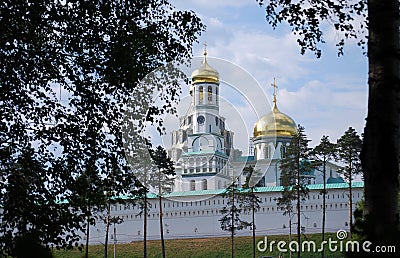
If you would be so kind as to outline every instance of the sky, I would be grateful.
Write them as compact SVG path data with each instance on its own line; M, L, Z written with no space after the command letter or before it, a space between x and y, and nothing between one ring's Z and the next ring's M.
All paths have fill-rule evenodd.
M226 119L226 123L230 130L234 131L234 147L242 149L245 155L248 147L248 138L252 136L253 127L258 118L270 112L274 89L271 85L276 77L278 106L280 111L288 115L305 128L311 147L317 145L323 135L328 135L334 143L351 126L360 134L364 129L367 106L367 58L353 40L347 41L344 51L344 56L338 57L335 45L338 36L329 26L324 35L325 43L322 47L322 57L318 59L311 53L302 56L295 37L288 26L280 25L276 31L266 22L263 8L259 7L255 0L232 0L228 1L214 0L172 0L172 4L180 10L193 10L207 27L193 48L193 56L202 56L205 41L207 45L208 63L219 71L222 81L220 87L221 105L220 112ZM183 87L182 100L178 108L179 115L184 115L188 106L187 88ZM165 117L167 132L178 129L177 119L173 117ZM240 81L232 78L239 73L227 71L223 66L234 67L243 74ZM200 65L201 59L195 58L187 72L189 73ZM169 135L163 138L164 146L169 146Z

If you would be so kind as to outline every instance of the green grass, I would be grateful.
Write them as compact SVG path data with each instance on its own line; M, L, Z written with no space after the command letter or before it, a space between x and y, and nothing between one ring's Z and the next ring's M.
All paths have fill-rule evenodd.
M176 258L184 257L199 258L205 258L231 257L230 253L231 249L230 240L229 236L221 238L193 239L165 240L166 252L166 256ZM134 242L127 244L117 244L117 258L138 257L143 257L143 242ZM252 257L252 237L235 237L235 257ZM84 257L84 253L77 250L60 250L53 253L55 258L79 258ZM160 241L147 241L147 251L148 257L161 257L161 248ZM104 245L89 246L89 257L97 258L104 257ZM316 242L318 250L321 240L320 234L305 235L302 240L312 240ZM271 253L267 251L265 252L259 252L257 249L256 257L265 256L269 256L278 257L279 253L275 243L274 248L275 252ZM288 236L268 236L268 242L275 241L277 242L283 240L289 243ZM344 257L344 254L339 252L331 253L327 251L325 257L335 258ZM320 257L320 252L313 253L302 253L301 257L307 258ZM111 243L108 250L108 257L113 257L113 247ZM326 240L330 237L336 241L336 234L326 234ZM265 239L261 236L257 238L257 242ZM289 257L288 252L282 257ZM295 234L292 239L295 239Z
M222 238L192 239L166 240L166 253L167 257L176 258L184 257L199 258L207 258L230 257L230 238L226 237ZM117 257L122 258L143 257L143 242L135 242L127 244L117 244ZM235 257L241 258L244 257L252 257L252 241L251 237L235 237ZM84 257L84 253L78 250L62 250L53 252L55 258L80 258ZM161 257L161 248L160 241L147 241L148 257ZM104 257L104 247L100 245L89 247L89 257L94 258ZM301 238L316 241L318 250L321 240L321 234L314 234ZM278 257L279 253L275 244L274 253L264 252L264 253L257 251L256 257L269 256ZM268 242L275 241L277 242L283 240L288 242L288 236L268 236ZM326 251L325 257L334 258L339 258L344 257L344 254L339 252L330 252ZM321 253L302 253L301 257L308 258L321 257ZM327 233L325 239L331 238L336 241L336 233ZM108 257L113 257L113 247L110 243L108 250ZM258 236L257 241L264 240L264 237ZM282 257L289 257L288 252ZM400 205L400 193L399 195L399 207ZM295 234L292 239L296 239Z

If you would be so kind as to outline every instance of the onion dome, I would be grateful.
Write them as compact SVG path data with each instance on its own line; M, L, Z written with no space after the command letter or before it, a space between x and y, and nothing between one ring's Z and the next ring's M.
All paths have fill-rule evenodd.
M262 117L256 122L254 126L253 135L255 138L258 137L266 136L279 137L277 136L291 137L297 134L297 127L295 121L287 115L283 113L277 108L276 101L276 93L274 89L274 106L272 111ZM273 85L276 89L275 81Z
M191 75L192 79L192 83L214 83L219 84L219 75L218 71L213 68L207 63L207 58L206 60L207 53L205 48L204 50L204 58L201 67L200 67L193 71Z

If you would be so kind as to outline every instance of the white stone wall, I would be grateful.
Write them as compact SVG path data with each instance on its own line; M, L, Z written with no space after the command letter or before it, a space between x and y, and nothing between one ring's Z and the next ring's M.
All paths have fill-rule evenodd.
M163 200L163 210L164 234L166 239L227 236L229 233L222 231L218 220L222 217L220 211L227 201L220 196L198 195L194 196L177 197L173 200ZM282 216L283 212L278 209L275 199L280 197L280 192L267 192L259 194L263 202L260 209L256 214L256 221L257 235L264 235L289 234L288 216ZM119 243L143 240L143 217L135 216L140 212L137 206L116 204L112 207L112 216L119 216L124 218L124 223L116 225L117 239ZM328 189L326 215L326 232L335 232L339 229L348 230L349 226L347 189L341 188L339 189ZM301 223L305 228L305 233L316 233L321 231L322 207L322 196L319 194L320 190L312 190L307 200L302 203L302 214ZM150 199L152 205L148 221L148 239L159 239L159 208L157 199ZM98 220L95 227L91 227L90 244L99 244L104 242L105 226L102 220ZM354 209L357 202L361 200L364 188L353 188L353 197ZM237 231L237 235L251 235L251 229ZM112 242L113 224L110 228L110 242ZM242 215L246 219L250 222L250 215ZM296 223L296 215L291 223ZM295 232L295 225L293 225L293 232Z

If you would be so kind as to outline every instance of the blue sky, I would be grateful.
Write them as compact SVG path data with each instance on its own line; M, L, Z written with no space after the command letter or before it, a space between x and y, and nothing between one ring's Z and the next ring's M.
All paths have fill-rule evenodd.
M193 53L196 57L202 55L204 41L206 41L208 56L227 60L247 71L259 84L269 100L269 104L264 98L251 98L251 103L239 97L235 99L228 87L221 87L220 93L222 98L226 98L231 108L221 108L221 113L226 117L229 128L235 132L234 144L236 148L246 149L247 139L251 135L255 117L246 115L251 113L251 105L265 106L264 115L270 111L273 89L270 85L275 77L278 85L278 106L280 110L293 118L296 122L305 126L307 135L312 141L310 145L315 146L323 135L328 135L334 142L350 126L354 127L360 134L363 130L366 115L367 97L367 59L362 50L352 40L347 42L344 56L338 58L335 44L336 34L328 25L324 36L326 43L323 47L322 57L318 59L311 53L302 56L295 38L292 34L289 27L283 24L275 31L265 20L263 9L253 0L233 0L227 1L215 0L211 1L205 0L175 0L170 2L179 9L192 10L197 13L207 27L200 39L198 44L194 45ZM243 137L244 132L232 121L236 121L239 114L242 118L242 124L246 126L247 135ZM248 87L240 94L250 95L254 89ZM213 67L213 59L208 62ZM185 95L181 95L184 103Z

